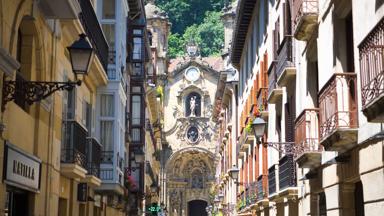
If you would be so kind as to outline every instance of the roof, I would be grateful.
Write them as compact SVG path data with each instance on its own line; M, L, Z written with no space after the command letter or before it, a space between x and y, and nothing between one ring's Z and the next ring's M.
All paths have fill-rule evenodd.
M180 57L173 59L171 59L168 67L168 71L171 72L181 67L187 63L193 61L199 64L207 66L218 72L222 71L224 68L224 63L221 57L219 56L209 56L211 57L197 58L192 59L188 57Z
M248 28L250 24L252 17L253 11L256 5L257 1L258 0L239 0L239 3L236 10L237 18L236 16L235 27L233 33L232 43L231 50L231 60L234 65L238 66L240 63L240 61L246 38L248 32Z

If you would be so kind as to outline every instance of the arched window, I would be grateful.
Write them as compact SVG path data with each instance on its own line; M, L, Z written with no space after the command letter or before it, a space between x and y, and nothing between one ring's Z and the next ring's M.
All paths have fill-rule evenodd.
M185 111L186 109L185 116L188 117L197 117L201 116L201 95L195 92L191 92L186 98L185 103Z

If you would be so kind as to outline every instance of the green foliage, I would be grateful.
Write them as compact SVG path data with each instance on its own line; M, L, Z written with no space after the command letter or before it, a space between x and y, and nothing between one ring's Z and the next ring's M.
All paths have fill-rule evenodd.
M220 19L221 13L220 12L224 5L225 0L157 0L156 3L159 7L168 13L172 26L172 33L169 37L168 44L168 53L170 58L173 58L184 55L185 51L185 45L191 38L200 46L200 54L204 57L212 55L219 55L224 41L224 26Z
M170 20L172 24L172 32L182 34L188 26L195 24L199 24L204 21L204 16L207 11L219 11L223 8L225 0L157 0L156 3L160 8L168 13Z

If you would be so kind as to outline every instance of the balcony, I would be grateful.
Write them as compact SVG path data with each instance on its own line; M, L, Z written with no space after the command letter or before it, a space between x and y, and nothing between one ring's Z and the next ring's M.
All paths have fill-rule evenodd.
M100 186L101 182L100 177L100 170L101 154L101 150L102 146L100 144L96 139L92 137L88 137L87 140L87 146L86 150L87 154L87 172L86 179L88 184L95 187Z
M257 94L257 104L259 108L259 114L263 119L267 119L268 117L268 110L267 112L268 104L268 99L267 101L268 93L268 88L259 88L259 90Z
M269 196L271 196L276 193L276 187L277 189L276 180L276 168L274 164L273 166L268 169L268 192Z
M240 148L241 151L246 152L255 139L254 136L253 136L251 131L247 131L246 127L243 131L239 140Z
M282 95L283 93L281 88L277 85L277 81L276 72L277 61L273 61L268 71L268 94L269 92L268 98L268 102L272 104L276 104L278 102L282 99Z
M277 84L280 86L285 86L292 81L294 81L294 79L296 75L296 69L294 64L293 53L292 36L288 35L286 35L283 40L277 52L278 53L277 60L276 70Z
M318 0L294 0L293 3L293 16L294 33L294 37L298 40L306 41L309 40L317 25L318 21Z
M269 177L265 175L261 175L258 177L257 184L257 199L259 202L262 201L267 198L268 195L267 188L268 179L266 178Z
M318 117L319 109L314 108L312 109L306 109L299 115L295 121L295 139L296 143L295 148L295 153L296 157L295 159L298 164L300 168L313 168L318 167L321 163L321 154L322 148L319 142L319 121Z
M104 36L103 32L99 23L92 4L90 0L79 0L81 9L81 14L80 12L79 18L88 37L96 54L98 57L103 67L105 72L107 71L108 59L108 44Z
M296 185L297 187L296 178L296 170L295 163L293 158L293 154L288 154L284 156L279 160L279 197L293 196L297 196L297 190Z
M46 18L55 19L77 19L77 17L81 10L78 0L39 0L38 4L41 10Z
M113 164L114 152L112 151L102 151L101 154L101 163L106 164Z
M384 19L382 19L372 31L368 35L364 40L359 46L360 64L361 84L362 88L361 92L362 98L362 110L364 114L367 118L369 122L384 122L384 57L383 59L384 54L383 51L384 43L383 39L384 35Z
M87 167L86 146L87 142L87 132L78 122L74 121L65 121L63 125L64 127L64 140L62 144L61 153L61 165L60 169L62 174L70 178L85 178L87 171L86 169Z
M335 73L325 85L319 94L320 138L320 144L324 146L327 151L342 151L350 149L357 144L357 129L358 125L357 118L356 89L356 73Z

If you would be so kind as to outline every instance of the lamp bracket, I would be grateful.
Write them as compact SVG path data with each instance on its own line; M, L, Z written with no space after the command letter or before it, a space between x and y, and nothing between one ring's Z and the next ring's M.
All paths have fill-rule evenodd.
M16 81L8 81L4 80L3 85L2 111L4 112L5 106L8 102L13 101L17 99L23 99L27 104L31 105L35 102L38 102L46 98L52 94L57 91L68 90L72 90L76 85L79 86L81 85L81 81L71 82L51 82L29 81L18 80Z
M294 154L296 152L295 149L295 142L266 142L264 144L275 149L280 152L287 154Z

